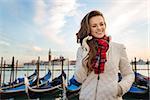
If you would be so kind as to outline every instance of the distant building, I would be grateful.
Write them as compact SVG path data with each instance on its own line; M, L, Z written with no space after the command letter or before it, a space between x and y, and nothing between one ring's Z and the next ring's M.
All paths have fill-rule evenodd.
M136 64L139 65L143 65L147 64L148 61L145 61L141 59L140 58L137 62L136 60ZM135 64L135 61L132 60L130 64Z
M51 50L49 48L48 60L50 63L51 59Z
M140 58L137 62L138 65L145 65L147 63L141 59Z
M52 60L51 61L51 65L62 65L62 60L60 58L56 58ZM36 65L38 63L34 60L30 61L32 62L24 63L24 65ZM40 61L40 63L39 61L40 65L49 65L50 62L48 61ZM64 58L63 63L63 65L67 65L71 63L68 61L69 60ZM71 64L74 64L72 61Z
M51 54L51 50L49 48L48 56L48 60L46 61L41 61L39 62L41 66L42 65L50 65L48 64L55 65L62 65L62 59L63 61L63 65L67 65L65 66L70 65L75 65L76 61L74 60L69 61L69 59L67 58L62 57L62 56L58 58L54 58L52 61L51 57L52 58ZM25 63L23 64L26 65L36 65L37 64L37 60L32 60L31 62Z
M76 63L76 61L75 60L71 60L69 63L71 64L69 65L75 65Z

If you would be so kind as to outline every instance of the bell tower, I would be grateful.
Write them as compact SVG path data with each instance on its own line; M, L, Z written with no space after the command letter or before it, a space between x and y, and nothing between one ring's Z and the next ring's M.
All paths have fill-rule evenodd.
M51 49L49 49L48 60L50 63L51 61Z

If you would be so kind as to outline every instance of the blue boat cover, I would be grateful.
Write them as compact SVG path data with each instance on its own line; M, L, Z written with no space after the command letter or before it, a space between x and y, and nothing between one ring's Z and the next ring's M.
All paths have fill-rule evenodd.
M134 85L132 85L132 86L129 91L129 92L134 93L145 93L147 91L144 89L139 88Z

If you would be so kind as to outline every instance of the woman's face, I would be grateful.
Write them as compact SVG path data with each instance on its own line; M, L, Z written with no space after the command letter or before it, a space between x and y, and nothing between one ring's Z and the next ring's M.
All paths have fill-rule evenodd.
M95 16L89 19L89 23L91 35L95 37L96 38L102 38L104 36L105 32L105 27L106 29L105 22L102 16Z

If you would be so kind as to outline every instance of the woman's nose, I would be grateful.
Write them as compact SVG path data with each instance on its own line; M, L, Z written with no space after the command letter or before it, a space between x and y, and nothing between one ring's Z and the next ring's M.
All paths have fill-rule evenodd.
M97 29L100 30L101 30L101 26L97 26Z

